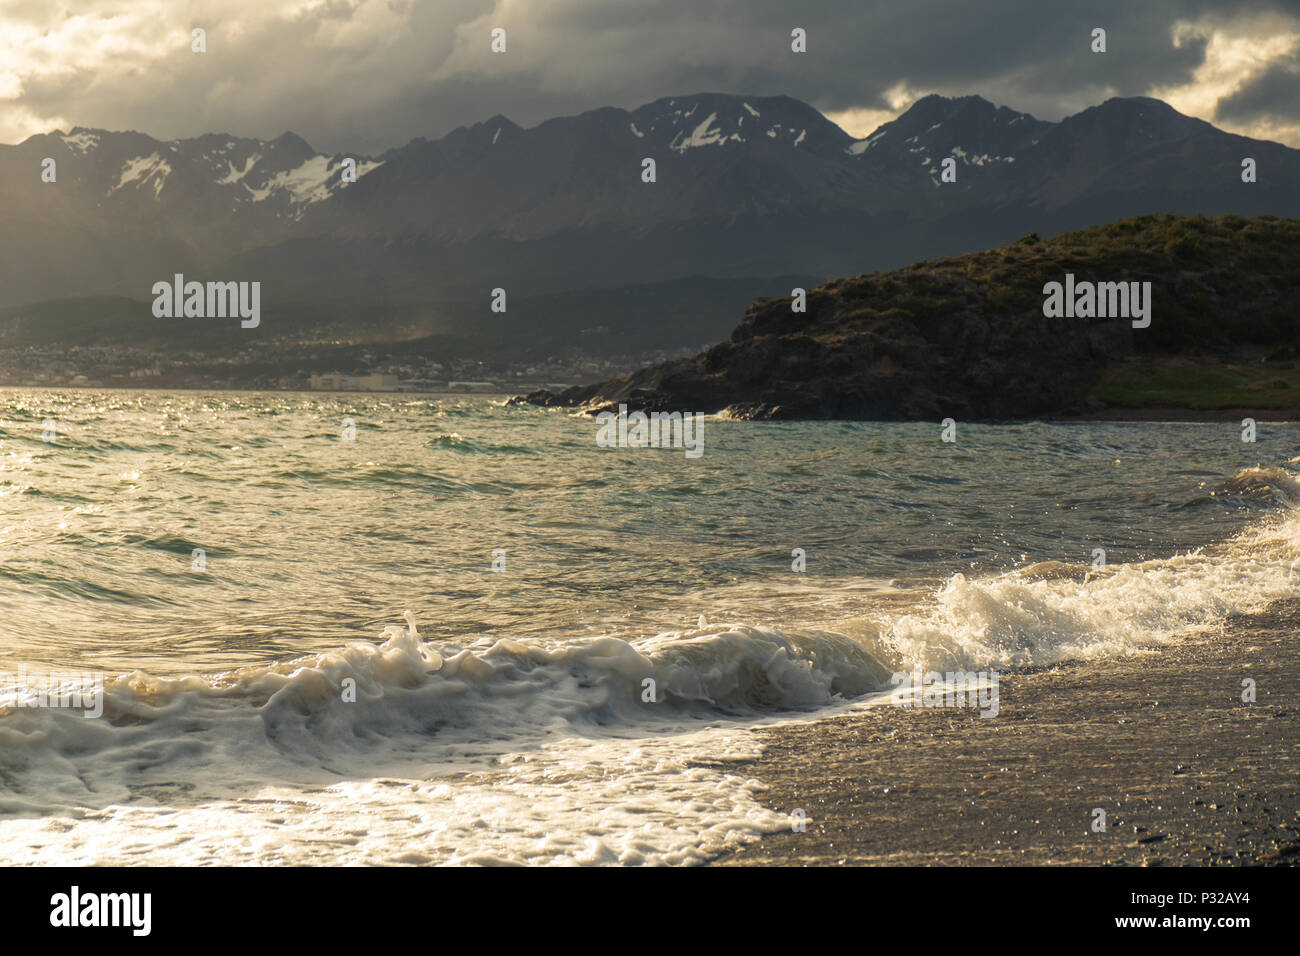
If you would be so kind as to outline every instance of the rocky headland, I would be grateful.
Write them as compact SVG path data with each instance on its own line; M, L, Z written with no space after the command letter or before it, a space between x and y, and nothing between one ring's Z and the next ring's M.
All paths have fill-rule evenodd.
M1000 248L827 282L806 292L806 309L798 312L795 297L755 300L729 339L692 358L649 366L623 378L554 392L541 390L512 401L537 405L579 407L594 413L626 404L630 410L723 413L733 418L878 420L1005 419L1086 414L1147 406L1207 411L1300 409L1300 381L1293 358L1300 353L1300 221L1275 217L1145 215L1044 240L1033 234ZM1145 319L1095 300L1061 315L1045 316L1046 284L1068 283L1071 290L1113 282L1150 290Z

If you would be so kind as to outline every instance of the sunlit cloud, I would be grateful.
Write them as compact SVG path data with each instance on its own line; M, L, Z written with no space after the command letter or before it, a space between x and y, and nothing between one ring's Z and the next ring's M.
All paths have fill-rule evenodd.
M813 31L814 47L807 60L790 55L782 6L774 0L736 6L666 0L621 4L592 0L230 0L68 0L60 5L0 0L0 143L75 125L139 130L165 139L216 131L271 137L291 128L320 148L375 151L503 113L525 125L607 104L632 108L659 97L706 91L791 95L812 103L853 136L866 136L929 92L980 96L1053 121L1116 94L1158 96L1181 111L1240 133L1300 144L1300 106L1285 105L1215 118L1220 104L1300 52L1300 22L1279 12L1188 16L1183 0L1154 0L1137 6L1098 0L1099 15L1114 23L1116 69L1097 70L1084 45L1063 41L1058 18L1016 0L1001 0L1001 17L1013 35L992 45L983 34L958 43L981 28L982 19L953 14L937 29L938 0L922 0L889 9L808 0L799 13ZM498 25L508 30L509 54L490 52L490 30ZM190 30L207 29L208 53L190 53ZM1126 49L1124 38L1140 37L1145 47Z
M902 80L883 93L881 99L888 104L888 109L859 108L836 111L829 111L824 114L849 134L857 138L864 138L880 126L896 118L919 99L936 90L916 90Z
M1277 14L1226 23L1179 21L1172 29L1173 41L1177 47L1197 37L1206 40L1205 62L1195 71L1192 81L1179 85L1153 88L1150 95L1164 100L1180 112L1209 121L1228 131L1255 138L1276 140L1300 147L1300 119L1258 118L1242 121L1216 115L1221 101L1238 92L1278 63L1290 60L1300 49L1300 23Z

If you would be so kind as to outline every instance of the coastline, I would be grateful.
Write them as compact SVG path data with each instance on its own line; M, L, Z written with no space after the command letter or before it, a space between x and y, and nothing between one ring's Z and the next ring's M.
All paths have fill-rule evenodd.
M1260 422L1286 422L1300 420L1300 408L1254 409L1246 408L1206 409L1172 406L1153 406L1131 407L1115 406L1070 416L1057 416L1047 420L1055 422L1125 421L1210 423L1230 421L1238 423L1248 417Z
M1111 659L1079 660L1002 676L1000 715L983 720L975 710L901 709L884 705L822 722L765 728L763 754L728 768L763 783L762 804L783 814L800 807L807 816L805 833L782 831L745 844L713 861L713 865L1300 865L1300 762L1294 742L1300 738L1300 667L1295 652L1300 599L1286 599L1255 615L1233 617L1217 628L1151 653ZM1256 680L1256 702L1242 703L1242 679ZM1092 832L1093 809L1106 812L1107 832Z
M1074 412L1006 419L969 419L981 423L1020 423L1038 421L1059 424L1112 421L1123 422L1181 422L1198 423L1239 422L1248 416L1259 422L1285 422L1300 421L1300 407L1267 409L1236 408L1210 409L1163 405L1159 406L1111 406ZM2 390L101 391L137 392L142 391L207 393L224 391L287 394L351 396L390 396L395 395L476 397L497 400L506 399L508 404L532 405L527 396L510 389L493 390L435 389L421 390L387 389L350 390L346 389L315 389L295 387L270 387L247 384L230 384L207 386L191 386L144 384L116 385L56 384L0 384ZM908 423L907 419L814 419L775 419L782 421L882 421ZM577 408L581 405L566 405L561 407Z

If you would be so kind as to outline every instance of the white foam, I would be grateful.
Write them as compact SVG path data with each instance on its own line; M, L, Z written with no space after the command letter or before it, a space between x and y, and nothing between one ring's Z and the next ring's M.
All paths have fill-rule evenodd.
M861 694L879 683L883 671L857 643L838 635L785 636L774 630L725 626L656 636L636 645L609 638L539 648L505 640L463 648L422 642L414 626L389 628L381 645L357 644L312 658L203 678L157 679L138 673L107 682L103 719L45 710L14 710L0 721L0 768L15 785L4 792L0 810L63 816L55 828L13 819L0 821L0 842L10 860L123 863L142 853L155 862L690 862L786 823L755 802L756 783L721 770L690 766L693 759L755 754L758 741L736 716L832 703L840 693ZM355 681L356 703L341 701L346 679ZM644 678L656 680L657 701L645 701Z
M633 641L604 638L522 644L512 640L424 641L413 620L386 629L379 644L358 643L301 659L203 677L159 678L136 672L107 682L103 719L49 710L13 709L0 718L0 851L9 862L116 863L690 863L789 824L783 814L761 808L758 784L725 762L757 753L758 739L749 729L763 721L822 718L851 699L876 701L892 670L1000 670L1088 657L1146 652L1297 593L1300 514L1287 510L1270 515L1230 541L1186 554L1099 570L1050 561L979 580L955 574L928 600L923 595L904 608L837 623L837 631L714 624ZM1226 493L1300 502L1300 481L1281 468L1248 468L1223 485ZM342 701L348 681L355 681L356 703ZM656 701L645 700L647 677L655 680ZM880 589L849 583L863 597Z
M756 755L757 737L732 728L697 731L685 739L666 738L619 742L562 739L537 751L500 758L496 764L445 776L393 775L348 780L324 786L267 785L239 799L223 798L186 802L180 792L115 804L59 820L13 819L0 821L0 844L9 863L126 864L142 861L163 865L284 863L289 864L678 864L702 862L727 848L790 825L787 817L759 806L757 783L743 775L688 765L692 755L708 755L710 761Z
M1295 577L1291 564L1300 547L1300 515L1290 512L1252 528L1227 545L1153 561L1115 566L1100 572L1036 575L1036 567L977 581L956 574L937 594L935 605L920 612L904 615L890 625L882 643L905 661L928 670L973 669L1048 664L1067 659L1129 654L1149 650L1218 625L1227 615L1256 613L1275 601L1300 593L1300 578Z

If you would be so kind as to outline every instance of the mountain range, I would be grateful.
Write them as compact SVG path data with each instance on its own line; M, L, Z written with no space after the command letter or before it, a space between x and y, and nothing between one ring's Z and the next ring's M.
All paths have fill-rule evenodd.
M704 93L658 100L634 110L603 108L522 128L502 116L371 156L324 155L290 132L270 141L215 134L164 143L141 133L80 128L35 136L0 152L0 346L15 320L37 312L52 338L61 335L61 315L78 313L77 334L102 343L119 334L163 343L181 331L148 313L151 285L179 273L201 280L261 280L263 324L240 335L292 339L299 329L336 325L354 335L461 336L491 348L496 341L522 338L538 349L557 347L579 326L606 326L614 337L672 307L691 283L707 283L709 307L685 322L665 322L662 347L702 344L725 336L754 296L788 294L790 281L809 283L997 245L1029 232L1048 235L1144 213L1300 215L1300 150L1230 134L1149 98L1116 98L1052 124L974 97L928 96L863 139L853 138L812 107L793 98ZM84 321L86 297L117 297L102 327ZM508 291L508 319L489 312L491 290ZM1255 159L1259 181L1242 183L1241 162ZM940 163L954 158L957 182L941 182ZM556 296L581 319L557 320ZM45 159L55 160L56 182L40 180ZM655 159L655 182L641 178L645 158ZM356 161L356 182L342 182L347 159ZM498 319L499 336L485 331L484 319Z

